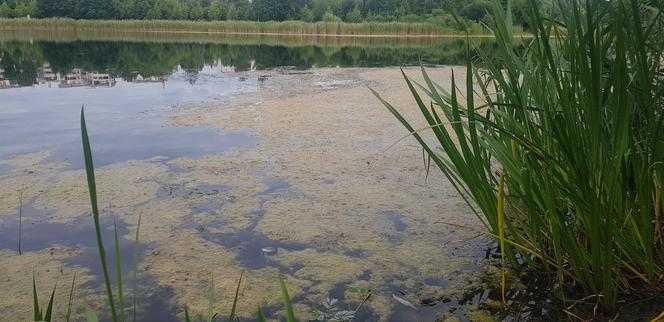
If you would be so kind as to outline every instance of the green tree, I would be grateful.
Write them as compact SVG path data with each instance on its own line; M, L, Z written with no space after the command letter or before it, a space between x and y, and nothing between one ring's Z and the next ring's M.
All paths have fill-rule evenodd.
M306 3L305 5L299 12L297 18L302 21L308 22L312 22L315 20L315 16L313 12Z
M117 17L121 19L125 19L134 18L135 12L136 11L135 4L136 6L135 0L115 0L113 3Z
M154 4L147 14L147 19L183 19L184 15L181 5L177 0L156 0Z
M188 18L192 20L198 20L207 19L207 15L206 8L205 8L201 6L197 6L193 5L195 6L190 6L188 12Z
M207 16L209 20L213 21L218 20L222 20L222 4L220 0L214 0L210 5L208 8Z
M462 17L478 22L482 20L486 15L491 5L490 3L484 0L475 0L464 7L459 13Z
M237 7L234 3L227 4L225 16L226 20L238 20L239 18L239 13Z
M331 10L329 10L325 12L322 18L322 21L327 22L340 22L343 20L334 14Z
M5 18L9 18L13 16L13 12L12 10L6 2L2 2L4 3L0 4L0 17Z
M111 1L105 0L85 0L83 1L78 1L77 12L77 18L94 19L112 19L116 18L115 10L114 5Z
M358 23L362 22L363 19L359 6L356 5L353 10L350 11L346 16L346 22L353 23Z
M37 0L37 12L40 17L74 17L76 13L76 2L73 0Z
M287 19L290 17L295 17L299 11L304 5L304 0L282 0L278 1L272 0L253 0L252 3L257 19L261 21L269 21L267 20L282 21Z

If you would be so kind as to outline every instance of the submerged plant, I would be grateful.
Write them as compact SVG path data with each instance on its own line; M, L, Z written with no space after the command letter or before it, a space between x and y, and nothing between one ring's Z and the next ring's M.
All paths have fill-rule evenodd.
M479 69L469 60L466 67L465 92L459 90L453 73L451 87L446 89L435 83L422 68L423 84L403 75L427 124L426 129L415 129L397 109L374 92L387 108L419 142L432 162L443 172L493 236L500 242L502 257L514 268L526 266L555 270L561 285L578 285L607 311L615 310L618 296L637 290L658 292L664 289L664 113L664 19L661 6L638 0L586 1L557 1L546 19L535 2L531 0L528 15L534 38L525 41L523 48L515 50L510 3L505 11L496 0L492 4L493 30L499 48L498 55L489 57L477 51Z
M343 310L337 307L338 299L334 298L326 298L326 300L322 303L320 307L316 307L313 311L314 321L337 321L342 322L353 321L355 318L355 310Z

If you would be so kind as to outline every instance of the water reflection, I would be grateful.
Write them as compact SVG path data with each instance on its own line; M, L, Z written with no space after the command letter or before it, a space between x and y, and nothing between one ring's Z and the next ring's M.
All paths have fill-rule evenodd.
M356 43L346 44L320 45L310 42L281 44L263 40L246 40L227 43L202 43L116 41L46 40L4 39L0 36L0 89L53 82L59 82L59 87L100 86L113 86L117 78L132 82L161 82L178 68L187 71L194 80L207 64L222 73L290 67L297 69L307 69L317 67L373 67L421 64L462 64L466 57L466 41L462 39L431 40L427 42L413 44L405 39L403 45L370 42L366 47ZM471 45L485 52L493 50L493 43L488 40L474 40Z

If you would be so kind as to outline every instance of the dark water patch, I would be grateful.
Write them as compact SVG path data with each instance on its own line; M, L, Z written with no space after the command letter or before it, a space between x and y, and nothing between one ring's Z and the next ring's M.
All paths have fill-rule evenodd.
M327 185L331 185L335 184L336 181L332 179L326 179L322 180L322 183Z
M404 218L403 214L397 211L389 211L382 213L391 221L392 221L394 228L397 232L401 232L405 231L408 227L408 225L403 222L403 218Z
M454 280L450 278L451 279L431 278L427 278L422 281L427 285L432 286L436 286L445 288L450 287L456 284Z
M341 301L342 303L345 299L345 293L348 287L348 283L344 282L336 284L328 293L328 297L331 299L335 299Z
M80 251L79 255L64 261L67 266L79 266L89 268L91 273L97 277L94 281L85 286L95 287L101 285L101 266L99 258L95 231L92 216L83 216L69 223L59 223L49 222L49 213L39 209L34 208L33 203L29 203L23 206L23 218L21 222L21 231L20 235L22 252L37 252L52 249L56 246L76 249ZM115 220L112 214L102 213L100 226L103 239L107 251L109 267L115 267L114 224L117 224L118 241L123 272L129 272L133 266L134 241L123 238L129 231L128 226L124 221L119 219ZM0 249L18 250L19 228L19 216L4 217L0 227ZM111 279L116 279L114 274ZM138 247L144 247L140 243Z
M277 241L269 238L263 234L259 233L253 229L246 229L230 234L225 234L219 235L202 232L202 236L207 240L217 243L232 251L236 254L236 260L245 267L249 269L258 269L267 266L277 267L284 273L290 273L294 268L279 264L271 259L272 256L279 256L279 250L296 251L301 251L310 248L308 245L291 242ZM267 247L271 247L275 249L274 254L267 255L262 249Z
M409 292L410 291L398 288L393 288L392 299L395 305L391 315L388 321L441 321L446 318L453 317L460 319L462 321L469 321L466 309L462 303L457 299L452 298L446 295L441 295L423 298L418 299L416 302L409 302L410 306L402 302L395 297L397 297L407 301Z
M365 250L357 249L353 249L355 250L347 250L343 252L343 255L356 258L365 258L368 256Z
M257 195L259 196L266 197L279 193L291 193L290 189L291 185L290 183L284 180L274 177L264 176L263 183L268 187Z
M70 223L54 223L48 222L48 213L36 209L28 205L24 207L24 217L21 226L21 251L26 252L36 252L51 249L56 246L79 249L81 254L71 259L64 260L67 265L88 267L94 275L101 271L97 249L97 241L92 218L87 216L76 220ZM5 218L0 226L0 249L18 250L19 228L19 219L13 216ZM123 271L127 271L133 266L132 259L134 242L122 238L128 231L127 225L121 220L117 220L120 251ZM105 216L101 223L103 239L109 254L114 254L114 232L113 228L114 220ZM115 265L115 256L110 260L109 265Z
M56 251L54 247L63 247L75 249L80 253L76 256L62 261L66 266L87 268L94 279L82 285L82 288L94 289L102 291L104 283L101 264L98 252L96 236L92 216L85 216L70 223L57 223L49 222L49 213L35 208L31 202L23 206L23 218L21 228L21 248L22 252ZM107 265L113 272L116 265L116 251L119 250L127 303L133 298L133 275L135 247L138 247L138 260L142 262L144 251L148 245L140 242L137 246L135 241L123 237L129 232L128 225L121 219L114 220L112 214L102 213L101 230L107 256ZM171 305L174 291L170 288L156 287L157 283L151 275L140 273L137 280L139 315L139 321L178 321L175 309ZM19 221L17 216L5 217L0 225L0 249L18 250ZM118 242L119 248L115 249L114 232L114 224L117 224ZM113 273L109 276L113 284L117 284L117 275ZM110 317L101 316L101 321L110 321Z
M142 278L137 300L138 302L139 311L137 315L137 321L156 322L180 322L178 315L181 309L173 305L175 296L174 290L170 287L158 286L153 278L147 277L149 278Z

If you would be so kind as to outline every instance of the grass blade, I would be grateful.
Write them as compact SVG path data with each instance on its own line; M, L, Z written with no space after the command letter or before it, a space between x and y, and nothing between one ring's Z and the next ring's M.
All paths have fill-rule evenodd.
M238 300L239 292L243 276L244 271L242 271L238 282L232 307L231 313L229 318L229 322L233 322L236 318L236 311Z
M76 272L74 272L71 285L69 296L68 304L66 314L66 322L69 322L71 318L72 309L73 305L74 287L75 286Z
M507 304L505 293L506 295L506 274L505 251L506 251L505 244L505 237L504 214L503 200L504 186L504 174L501 174L500 179L498 190L497 205L498 228L499 230L499 242L501 250L501 259L502 263L501 272L501 295L503 304Z
M259 305L257 308L257 320L260 322L266 322L266 319L263 311L261 307Z
M57 285L55 286L54 286L53 290L49 299L46 312L43 318L44 321L49 322L51 321L52 312L53 308L53 304Z
M106 259L106 254L102 237L100 219L97 201L96 183L95 180L93 160L85 119L84 108L82 106L80 120L82 141L85 163L87 181L94 223L98 249L103 272L109 306L111 313L111 318L113 322L118 322L112 289Z
M287 322L295 322L298 320L296 320L292 305L291 300L289 295L284 281L282 277L280 276L279 275L279 280L282 296L283 302L286 310L287 318Z
M125 321L124 302L124 296L122 280L123 278L121 266L121 258L119 242L118 234L117 229L117 223L114 219L114 236L115 254L116 274L117 278L118 300L119 311L120 317L120 321Z
M36 288L36 282L35 277L33 271L33 303L34 321L41 321L43 320L42 316L42 312L40 307L39 305L38 296Z
M184 309L185 322L191 322L191 318L190 318L187 305L186 306L185 304Z
M138 265L140 253L139 236L142 217L142 213L138 219L135 236L133 258L133 286L132 284L133 292L133 301L132 306L133 322L136 322L137 314L137 290L138 278L137 280L138 272Z
M207 318L207 322L212 322L213 318L214 319L215 315L213 312L213 305L215 300L214 289L214 279L215 278L211 277L211 282L208 291L208 303Z
M96 313L88 306L85 307L85 311L86 321L89 322L99 322Z
M19 255L22 255L22 249L21 245L22 241L22 215L23 203L24 187L22 187L19 193L19 208L18 215L19 219L18 236L18 251Z

